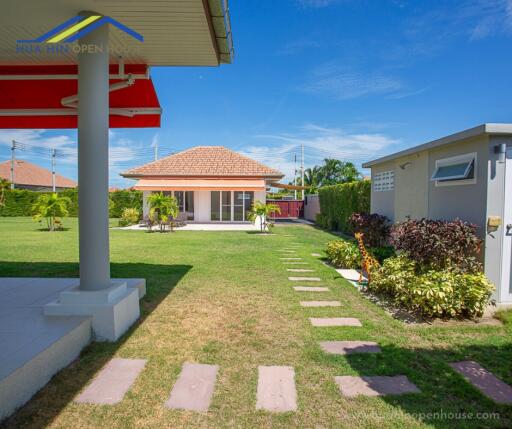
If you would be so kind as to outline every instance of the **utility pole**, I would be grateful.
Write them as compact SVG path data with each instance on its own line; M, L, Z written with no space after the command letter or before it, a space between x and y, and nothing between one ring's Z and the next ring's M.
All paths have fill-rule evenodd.
M302 191L302 200L306 199L305 198L304 181L304 144L301 144L301 184L303 188Z
M155 141L154 148L154 159L155 161L158 160L158 141ZM155 140L157 140L156 138Z
M297 183L297 166L296 168L297 160L297 156L295 153L294 158L294 179L293 183L295 187ZM296 201L297 197L297 191L298 190L294 189L294 198Z
M56 148L52 149L51 155L52 175L52 192L55 193L56 191L56 181L55 164L56 152Z
M10 183L10 188L13 189L15 188L14 181L14 172L15 156L15 152L16 144L15 140L12 140L11 153L11 160L10 175L10 179L11 185Z

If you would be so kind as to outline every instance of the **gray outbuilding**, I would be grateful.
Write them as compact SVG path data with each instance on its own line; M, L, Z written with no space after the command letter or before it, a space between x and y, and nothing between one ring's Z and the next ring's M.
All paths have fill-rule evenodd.
M365 163L362 167L371 168L372 187L371 196L371 211L386 216L395 222L409 218L418 219L423 218L449 220L457 218L477 224L480 237L484 240L482 256L487 277L496 285L495 299L500 304L512 304L512 124L500 124L488 123L466 130Z

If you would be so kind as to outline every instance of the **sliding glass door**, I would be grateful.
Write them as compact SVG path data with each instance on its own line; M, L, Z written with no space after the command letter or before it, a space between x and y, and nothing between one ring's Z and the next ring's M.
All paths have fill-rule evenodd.
M221 220L227 222L231 221L242 222L248 220L248 213L252 206L254 199L254 192L244 191L211 191L211 220L216 221Z

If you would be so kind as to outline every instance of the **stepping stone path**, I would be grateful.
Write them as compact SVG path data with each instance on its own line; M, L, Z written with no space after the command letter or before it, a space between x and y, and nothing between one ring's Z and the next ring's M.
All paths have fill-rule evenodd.
M298 260L302 260L302 258L298 257L282 257L279 259L285 261Z
M409 393L420 393L420 391L414 384L410 382L406 376L401 375L397 376L375 376L371 377L367 376L360 377L354 376L339 376L335 377L335 383L339 386L341 394L348 397L365 396L399 395Z
M325 342L320 342L320 346L324 352L331 354L344 355L348 354L363 353L380 353L381 351L380 347L375 342L365 341L323 341Z
M297 410L297 396L295 384L295 373L293 368L288 366L258 366L258 373L257 400L256 408L274 412L288 412Z
M314 270L310 269L287 269L287 271L292 272L314 272Z
M502 404L512 404L512 387L495 376L476 362L472 361L462 361L449 364L453 369L460 374L471 384L483 394L497 403Z
M316 257L321 257L322 255L318 253L311 253L311 256Z
M338 327L342 326L361 327L362 325L358 319L354 318L344 317L339 318L310 318L311 324L316 327Z
M112 405L121 402L125 394L131 387L146 364L146 359L131 359L113 358L98 374L91 383L74 401L80 403L97 404L101 405L105 404Z
M337 301L301 301L300 304L303 307L337 307L341 306L341 302Z
M322 280L318 277L288 277L288 280L293 281L320 281Z
M182 368L180 375L171 392L169 400L165 404L166 408L190 410L201 412L207 411L210 405L218 370L218 365L212 365L189 363L185 363Z
M294 287L294 290L300 292L325 292L329 291L329 288L325 287L310 287L302 286L301 286Z

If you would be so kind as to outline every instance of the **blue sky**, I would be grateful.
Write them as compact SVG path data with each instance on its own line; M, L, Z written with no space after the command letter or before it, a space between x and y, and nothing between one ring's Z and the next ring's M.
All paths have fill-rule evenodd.
M306 144L306 167L316 164L326 157L334 157L360 164L367 160L486 122L511 122L512 77L512 0L407 1L403 0L231 0L230 7L236 56L233 64L214 68L152 68L152 76L164 112L161 129L111 130L110 186L127 186L134 182L119 178L120 171L151 160L152 146L158 140L162 154L197 145L224 145L278 168L290 177L292 173L294 155L300 156L299 144ZM74 153L77 131L0 130L0 161L8 159L10 142L13 138L29 144L58 148L67 153ZM76 179L76 159L70 157L58 161L58 172ZM49 167L50 160L29 151L18 151L18 157Z

